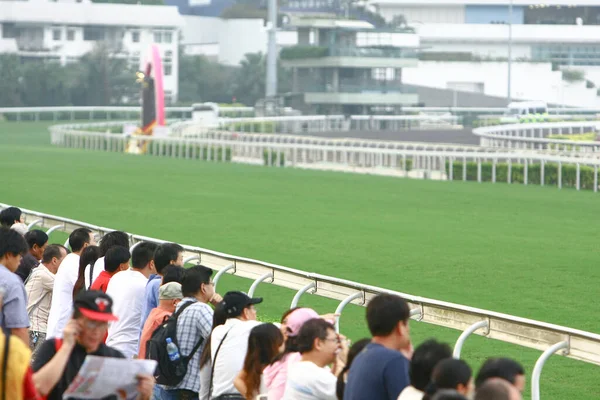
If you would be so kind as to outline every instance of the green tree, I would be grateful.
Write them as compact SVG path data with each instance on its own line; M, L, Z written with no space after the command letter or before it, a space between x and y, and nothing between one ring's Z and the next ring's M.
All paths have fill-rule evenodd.
M17 107L23 105L20 97L19 84L21 76L21 67L20 58L15 54L0 54L0 107Z
M234 76L235 68L225 66L211 60L204 56L189 56L180 51L179 66L179 91L178 98L181 103L207 102L226 103L232 102L232 86L231 82Z
M70 89L68 85L67 73L66 69L56 62L28 62L23 65L22 72L22 76L20 80L20 95L22 103L32 107L41 106L62 106L70 104Z
M238 69L234 83L234 95L238 101L247 105L253 106L259 99L264 98L265 92L266 70L266 58L261 51L257 53L250 53L246 54L244 59L240 63L240 68Z

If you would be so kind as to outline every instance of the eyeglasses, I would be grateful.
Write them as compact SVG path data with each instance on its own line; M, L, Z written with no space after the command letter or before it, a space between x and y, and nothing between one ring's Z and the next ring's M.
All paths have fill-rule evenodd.
M89 320L85 320L84 323L86 328L92 330L97 329L101 329L109 327L107 322Z
M341 343L341 341L339 337L335 337L333 338L326 338L322 340L327 341L331 341L339 343Z

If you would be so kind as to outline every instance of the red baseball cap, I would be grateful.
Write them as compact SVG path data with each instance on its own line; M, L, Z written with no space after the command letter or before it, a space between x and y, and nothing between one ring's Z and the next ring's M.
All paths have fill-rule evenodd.
M107 295L101 291L82 291L74 298L74 307L80 311L82 315L89 319L96 321L109 322L118 320L118 317L112 313L112 306L113 302L110 296Z

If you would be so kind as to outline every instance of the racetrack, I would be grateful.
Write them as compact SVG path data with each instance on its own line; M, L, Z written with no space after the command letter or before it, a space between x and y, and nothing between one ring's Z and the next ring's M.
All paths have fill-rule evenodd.
M466 129L423 130L405 131L370 131L366 130L342 131L316 132L311 132L309 136L339 138L356 138L382 140L437 143L445 143L469 145L479 145L479 137L472 134L472 129Z

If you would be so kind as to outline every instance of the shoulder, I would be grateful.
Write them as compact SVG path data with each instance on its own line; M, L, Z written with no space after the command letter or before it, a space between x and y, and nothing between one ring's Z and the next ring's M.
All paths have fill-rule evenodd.
M112 347L102 344L99 352L102 356L107 357L121 358L125 358L125 356L118 350Z
M24 285L21 284L23 283L19 276L5 268L6 267L2 267L1 269L0 267L0 282L2 282L3 286L6 285L6 289L9 290L14 288L14 284L17 283L21 283L20 287Z

